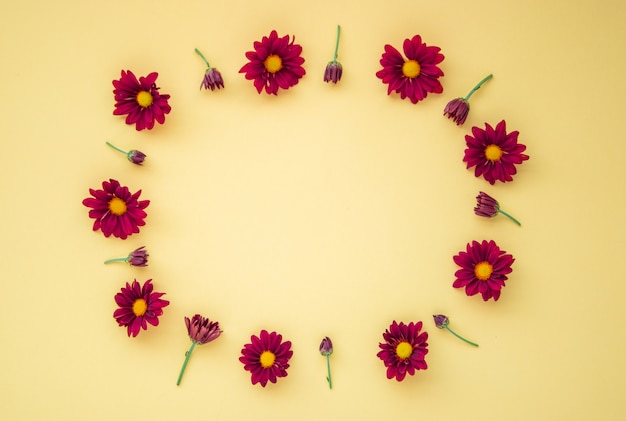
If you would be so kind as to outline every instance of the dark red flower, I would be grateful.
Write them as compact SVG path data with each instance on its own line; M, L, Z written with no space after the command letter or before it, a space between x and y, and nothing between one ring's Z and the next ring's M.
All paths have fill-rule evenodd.
M134 233L139 233L139 226L145 225L144 219L147 215L144 210L149 204L150 200L138 200L141 190L131 194L128 187L122 186L117 180L111 179L102 183L103 189L101 190L89 189L90 194L94 197L85 198L82 202L84 206L92 208L89 212L89 217L95 219L93 226L94 231L101 230L106 238L112 234L117 238L125 239Z
M400 94L401 98L409 98L414 105L426 97L428 93L443 93L443 88L438 78L445 75L438 66L444 59L439 47L429 46L422 42L421 36L416 35L411 39L405 39L403 49L406 59L402 55L397 49L390 45L385 45L385 50L379 63L384 67L376 75L383 83L388 84L388 95L394 91Z
M282 342L282 335L273 332L269 333L265 330L261 330L259 337L251 335L251 343L245 345L241 351L242 355L239 359L244 365L244 369L251 372L251 381L253 385L259 382L264 388L268 382L276 383L278 377L287 377L287 368L289 368L289 360L293 354L290 341Z
M475 166L475 177L483 176L492 186L497 179L502 182L513 181L512 176L516 174L516 165L521 164L530 157L521 153L527 149L525 145L518 143L518 131L506 133L506 124L503 119L495 128L486 123L486 130L476 127L472 128L472 136L466 134L465 138L467 146L463 160L467 165L468 169Z
M290 43L288 35L279 38L276 31L272 30L269 37L263 37L261 41L254 41L254 51L245 52L249 61L240 69L239 73L245 73L245 78L253 81L259 95L264 88L266 93L277 95L278 88L287 89L297 84L300 78L304 76L306 72L302 66L304 59L300 56L302 49L301 45L295 44L295 37Z
M127 115L126 120L126 124L135 124L138 131L145 129L153 129L155 120L162 125L165 120L165 115L172 111L168 103L169 95L160 94L155 82L159 73L153 72L145 77L140 77L138 81L135 76L130 70L126 71L121 70L121 79L112 82L115 89L113 90L115 101L114 115Z
M416 323L410 322L407 326L401 321L399 325L395 320L383 334L384 343L378 344L381 349L377 354L387 368L387 378L391 379L395 377L397 381L402 381L407 374L414 375L416 370L424 370L428 368L424 357L428 353L427 332L419 332L422 328L422 321Z
M147 330L147 322L156 327L159 323L158 317L163 314L163 308L169 305L169 301L161 299L164 293L157 292L153 292L153 286L151 280L147 280L142 287L135 279L132 284L126 283L125 287L121 288L121 292L116 294L114 298L119 308L115 311L113 315L119 325L127 327L128 336L136 337L139 333L141 329Z
M219 322L205 318L198 314L196 314L190 319L185 316L185 322L190 339L197 344L206 344L218 338L223 332L220 328Z
M500 298L501 289L505 286L505 280L509 279L506 275L512 272L511 266L515 260L513 256L500 249L494 241L488 241L484 240L480 243L474 240L471 244L467 244L466 251L462 251L453 257L454 262L462 268L455 272L456 279L453 284L453 288L465 288L466 295L471 296L481 293L484 302L492 298L496 301Z

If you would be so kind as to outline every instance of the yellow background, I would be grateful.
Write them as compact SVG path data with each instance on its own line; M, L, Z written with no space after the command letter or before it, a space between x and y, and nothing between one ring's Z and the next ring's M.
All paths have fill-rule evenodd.
M24 1L0 5L1 101L0 105L1 283L0 418L7 420L131 420L142 419L273 420L354 419L609 420L626 418L625 251L624 154L626 3L622 1L324 1ZM388 94L376 74L385 43L398 47L415 34L443 50L444 91L415 105ZM504 118L531 155L511 183L491 185L464 169L464 136L474 125L495 124ZM307 74L297 86L274 97L262 95L238 72L254 42L274 29L281 35L292 34L303 49ZM517 259L499 302L486 302L451 287L457 267L451 259L472 240L492 239ZM81 200L111 177L150 200L145 228L125 241L95 233ZM143 76L157 70L162 93L170 94L172 110L164 125L140 133L113 114L112 82L124 68ZM376 356L381 335L392 321L422 321L429 334L428 369L400 383L386 379L382 362ZM264 389L253 385L238 359L241 347L262 329L276 330L294 344L289 376ZM129 339L113 318L115 292L132 279L149 280L171 301L158 325ZM198 313L219 321L225 332L217 341L195 349L180 387L174 385L189 342L182 318ZM473 96L469 120L461 128L441 115L448 100L463 95L488 72L495 77ZM519 228L502 216L487 221L472 212L479 189L488 192L524 224ZM219 92L198 91L205 67L193 51L197 46L222 73L227 87ZM324 66L332 57L337 23L343 27L339 56L345 75L336 87L322 82ZM102 264L105 259L122 256L143 244L151 254L148 268ZM325 379L325 362L316 349L325 334L335 341L332 363L335 388L329 392ZM448 314L452 329L481 344L476 350L433 326L434 313ZM107 140L124 149L139 149L149 156L139 168L104 145Z

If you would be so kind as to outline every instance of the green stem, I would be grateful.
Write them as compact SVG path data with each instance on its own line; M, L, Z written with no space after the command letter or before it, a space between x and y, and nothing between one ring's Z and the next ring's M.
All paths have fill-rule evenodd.
M337 26L337 31L336 44L335 49L333 62L335 62L337 61L338 53L338 48L340 37L340 25Z
M326 355L327 363L327 371L328 373L327 380L329 384L329 388L332 389L332 382L330 366L330 355Z
M519 226L521 226L521 223L515 218L511 215L506 212L499 209L498 208L498 212L504 215L510 219L514 222Z
M190 348L185 355L186 355L183 365L179 374L179 376L177 382L177 386L180 385L181 380L191 355L197 343L192 341L192 344Z
M451 329L447 326L445 326L445 330L446 329L455 336L465 342L473 346L478 347L479 345L468 340L462 337L456 333Z
M464 99L466 101L470 100L469 99L473 94L476 91L486 82L494 76L491 74L490 74L484 78L468 93Z
M108 264L113 262L117 262L121 261L128 262L128 257L123 257L121 258L115 258L109 259L104 262L104 264Z
M118 151L126 155L129 153L115 146L109 142L107 140L106 144L117 151Z
M208 61L200 51L196 48L195 47L195 52L199 55L206 64L208 68L208 70L211 70L211 67Z

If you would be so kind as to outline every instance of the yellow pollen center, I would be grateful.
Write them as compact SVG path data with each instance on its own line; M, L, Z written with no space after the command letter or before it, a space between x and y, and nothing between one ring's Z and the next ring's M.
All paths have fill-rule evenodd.
M146 91L141 91L137 94L136 99L137 102L141 107L146 108L153 104L153 98L150 92Z
M117 197L114 197L109 201L108 206L110 211L113 215L120 216L124 214L126 212L127 208L125 201Z
M145 300L141 298L139 298L133 303L132 310L136 317L142 316L146 313L147 309L147 304Z
M267 57L264 62L265 67L268 72L273 74L281 70L282 68L282 59L278 55L272 54Z
M476 278L482 281L486 281L486 280L490 279L491 276L493 272L493 266L489 263L485 261L479 263L475 266L474 271Z
M421 71L421 67L417 61L415 60L408 60L403 63L402 67L402 71L403 75L407 77L412 79L418 77Z
M408 358L412 355L413 349L412 345L409 343L405 341L399 343L396 347L396 354L400 360L404 360Z
M502 157L503 153L502 149L498 146L494 144L490 144L492 145L488 145L485 149L485 155L488 160L493 161L498 161Z
M269 368L273 366L276 357L275 354L270 351L264 351L260 356L260 360L259 358L260 363L263 368Z

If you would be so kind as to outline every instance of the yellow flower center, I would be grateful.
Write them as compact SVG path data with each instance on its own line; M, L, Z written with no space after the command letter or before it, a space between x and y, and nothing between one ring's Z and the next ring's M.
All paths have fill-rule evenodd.
M485 149L485 155L488 160L493 161L498 161L502 157L503 153L502 149L497 145L493 144L489 144Z
M273 366L276 357L275 354L270 351L264 351L260 356L260 360L259 358L260 363L263 368L269 368Z
M109 202L108 205L110 212L114 215L119 216L123 215L126 211L127 210L127 206L125 201L117 197L113 197Z
M413 351L413 348L411 344L405 341L399 343L396 347L396 354L400 360L404 360L408 358L412 355Z
M142 316L146 313L147 309L147 304L145 300L141 298L139 298L133 303L132 310L134 314L138 317Z
M418 77L421 71L421 67L417 61L415 60L408 60L403 63L402 70L403 75L407 77L412 79Z
M485 261L479 263L474 267L474 271L475 275L479 280L484 281L488 280L491 276L493 272L493 266L489 263Z
M264 62L265 67L268 72L273 74L276 73L282 69L282 59L278 55L272 54L267 57Z
M153 102L153 98L150 92L146 91L141 91L137 94L136 99L137 103L142 107L145 108L149 107Z

